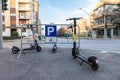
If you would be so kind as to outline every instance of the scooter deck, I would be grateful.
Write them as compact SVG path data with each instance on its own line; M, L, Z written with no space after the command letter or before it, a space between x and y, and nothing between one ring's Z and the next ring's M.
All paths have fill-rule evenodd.
M88 62L87 58L83 57L85 56L80 55L76 55L78 59L79 57L80 61L81 59L83 63L84 62L90 65L92 64L89 62Z

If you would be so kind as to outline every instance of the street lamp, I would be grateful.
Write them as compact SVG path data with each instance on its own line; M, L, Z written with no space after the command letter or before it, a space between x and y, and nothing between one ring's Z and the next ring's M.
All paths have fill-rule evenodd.
M86 13L89 17L90 26L91 28L91 19L89 14L88 13L88 12L81 8L78 9L81 10ZM88 34L87 33L88 27L86 27L86 38Z
M90 14L89 16L88 12L81 8L78 9L81 10L86 13L89 17L90 19Z

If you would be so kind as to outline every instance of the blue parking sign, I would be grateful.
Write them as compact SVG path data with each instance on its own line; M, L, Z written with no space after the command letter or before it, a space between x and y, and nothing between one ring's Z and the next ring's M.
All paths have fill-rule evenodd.
M57 30L56 25L45 25L45 36L48 37L56 37L56 34Z

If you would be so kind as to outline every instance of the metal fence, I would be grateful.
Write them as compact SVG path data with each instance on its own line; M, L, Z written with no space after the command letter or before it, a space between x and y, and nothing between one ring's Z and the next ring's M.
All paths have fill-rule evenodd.
M22 45L29 44L34 44L34 39L37 39L39 45L41 45L41 47L48 47L53 46L54 42L55 43L59 46L57 47L72 47L73 41L73 32L74 32L71 27L71 29L67 28L70 26L67 24L43 24L39 25L35 24L25 24L21 26L21 47L20 52L18 56L18 60L19 59L21 54L22 54L23 47L25 47ZM53 37L49 37L49 40L47 40L47 37L45 35L45 29L46 25L56 25L57 29L56 28L57 32L56 30L56 35L53 39ZM27 31L28 36L23 37L23 33L22 33L24 26L27 26L28 32ZM80 36L78 39L77 37L77 42L79 45L80 40Z
M39 44L53 44L54 42L58 44L72 44L73 42L73 30L68 28L70 25L68 24L45 24L37 25L38 27L38 32L36 32L35 28L36 30L36 24L30 24L33 25L34 31L30 30L32 29L30 27L28 31L28 36L23 38L24 37L20 38L22 39L22 43L27 44L33 43L34 39L35 36ZM49 38L45 36L45 26L48 25L56 25L57 29L57 32L55 37L49 37ZM78 34L77 43L79 40L79 31ZM22 27L25 26L24 24ZM20 34L22 35L22 33Z

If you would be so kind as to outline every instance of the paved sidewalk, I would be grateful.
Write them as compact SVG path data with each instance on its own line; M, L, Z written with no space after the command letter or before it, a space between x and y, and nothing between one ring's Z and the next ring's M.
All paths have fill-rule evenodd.
M46 47L42 48L42 52L37 53L36 51L26 53L26 55L21 54L20 60L17 59L18 54L14 55L13 55L10 48L6 48L0 49L0 80L120 80L120 56L119 54L109 53L111 54L105 53L99 53L99 51L83 50L82 49L83 55L85 55L87 57L91 55L95 55L98 57L99 61L99 70L97 71L93 71L90 66L84 63L83 64L81 67L79 63L81 61L77 59L73 59L71 55L71 49L69 48L58 48L57 52L55 53L56 54L52 53L51 48L44 48Z
M14 45L15 46L19 46L20 48L21 42L20 44L20 39L15 39L13 40L3 40L3 48L10 48Z

